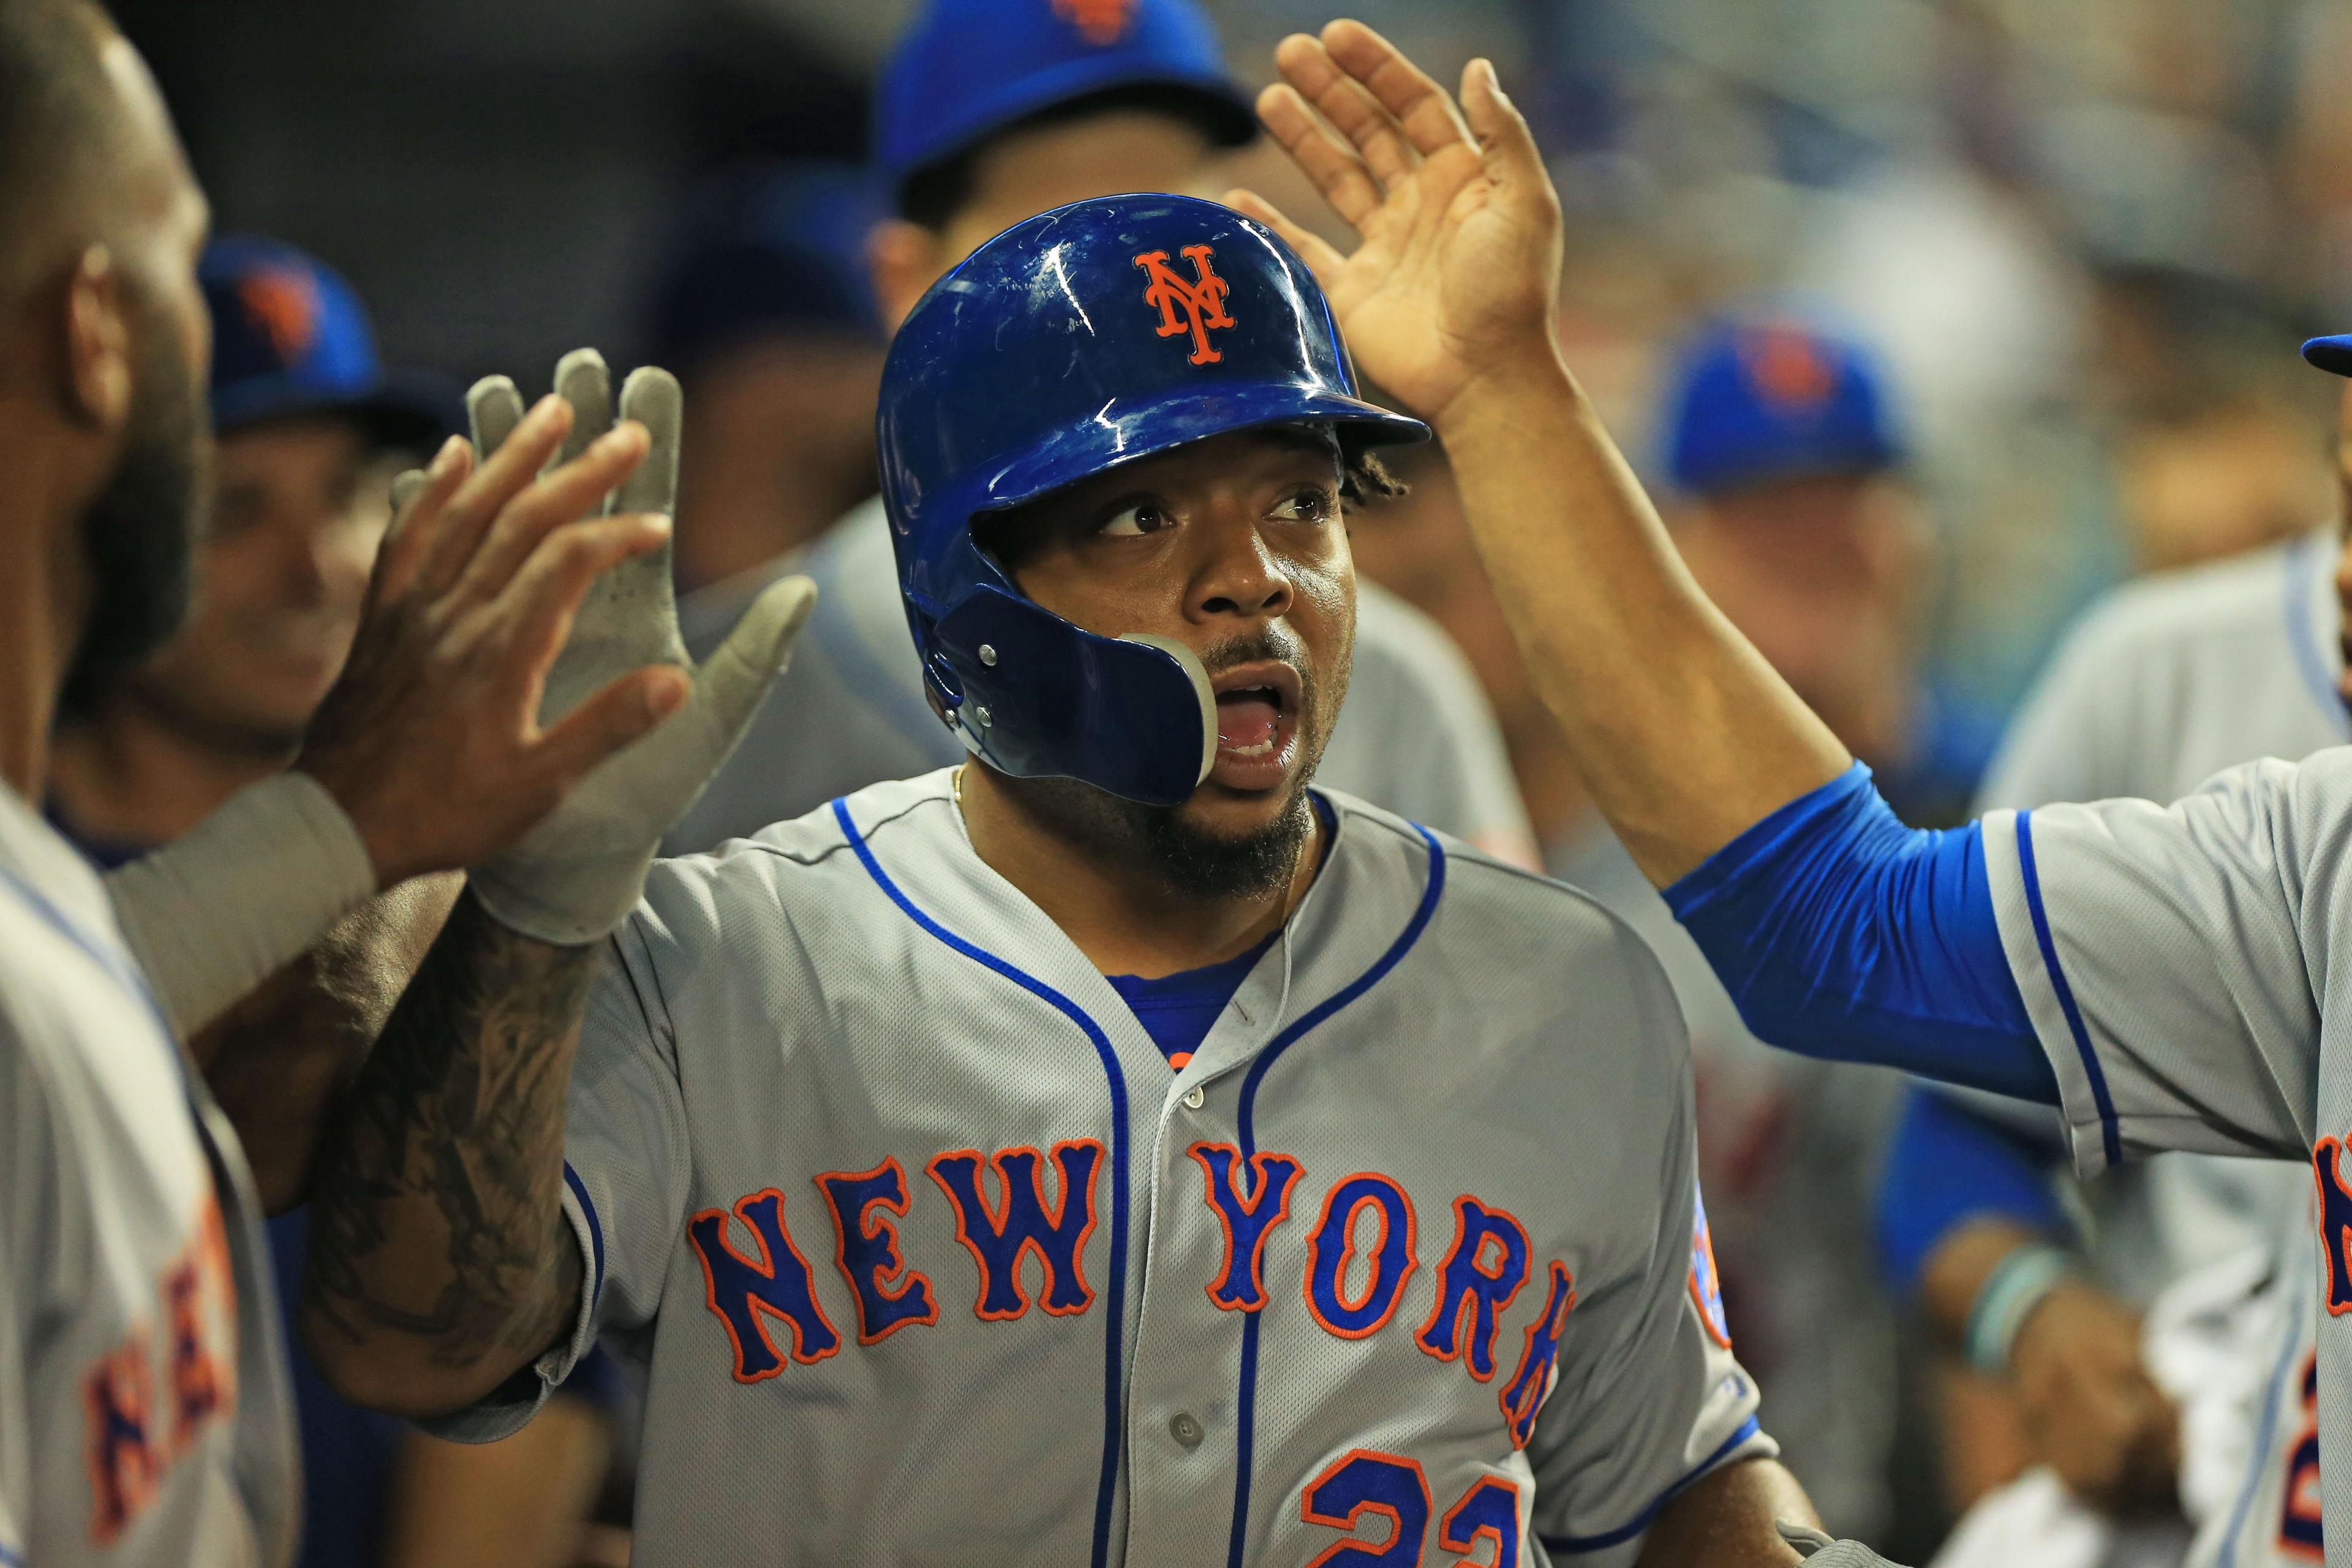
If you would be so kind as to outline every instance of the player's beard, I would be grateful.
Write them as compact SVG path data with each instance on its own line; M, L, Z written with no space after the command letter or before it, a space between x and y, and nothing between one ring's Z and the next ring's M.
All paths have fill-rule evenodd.
M123 454L115 471L81 516L81 539L93 584L91 604L60 700L65 713L85 712L105 695L121 674L168 639L185 616L192 595L192 563L202 524L212 440L205 393L188 373L188 349L168 312L151 308L136 310L140 330Z
M1068 778L1005 779L1004 785L1034 815L1104 859L1135 866L1177 897L1201 900L1262 897L1287 883L1311 835L1314 813L1307 790L1322 754L1349 674L1344 661L1328 692L1296 635L1284 628L1270 627L1207 650L1203 662L1210 673L1258 659L1286 659L1299 671L1302 694L1297 732L1301 759L1280 807L1269 821L1243 836L1217 834L1187 820L1184 806L1151 806L1126 799Z

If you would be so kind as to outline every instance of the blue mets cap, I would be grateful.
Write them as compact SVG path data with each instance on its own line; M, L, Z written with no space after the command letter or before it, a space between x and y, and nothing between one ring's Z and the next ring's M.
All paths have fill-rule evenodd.
M387 444L427 447L457 427L456 389L425 374L390 374L380 363L365 311L348 282L320 262L291 246L265 238L232 237L213 241L201 259L198 271L215 327L209 395L215 429L224 432L285 416L319 412L347 413Z
M2352 376L2352 334L2315 337L2305 343L2302 350L2303 357L2314 366L2338 375Z
M1193 0L929 0L885 67L877 97L874 153L895 199L902 199L908 180L1033 115L1093 97L1124 91L1158 91L1163 101L1197 119L1217 144L1237 146L1253 140L1256 128L1252 104L1226 72L1214 26Z
M649 348L654 361L680 371L713 350L758 337L797 333L882 341L883 335L864 254L868 232L882 211L870 179L851 165L810 162L758 164L721 174L698 192L682 224L653 302Z
M1720 322L1705 330L1684 350L1660 423L1667 437L1667 470L1674 484L1689 494L1706 495L1753 484L1820 474L1875 471L1900 465L1905 457L1881 374L1862 344L1811 323L1784 316Z

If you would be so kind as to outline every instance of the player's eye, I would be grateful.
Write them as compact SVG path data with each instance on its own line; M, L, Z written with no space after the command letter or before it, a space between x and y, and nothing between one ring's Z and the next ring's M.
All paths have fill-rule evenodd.
M1335 515L1336 510L1331 493L1318 487L1309 487L1284 499L1274 510L1272 515L1279 520L1318 523Z
M1158 531L1171 525L1171 520L1158 504L1147 501L1126 506L1108 518L1097 531L1101 537L1128 538L1139 537Z

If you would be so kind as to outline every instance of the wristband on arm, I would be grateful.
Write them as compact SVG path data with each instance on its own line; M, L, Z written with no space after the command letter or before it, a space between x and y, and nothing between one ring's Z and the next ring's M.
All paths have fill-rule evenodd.
M193 1036L271 975L311 948L340 919L378 891L373 862L352 823L322 784L306 773L288 771L240 790L189 834L108 874L104 880L126 941L182 1039Z
M2011 1358L2018 1334L2033 1310L2073 1273L2073 1258L2063 1249L2051 1244L2033 1244L2014 1248L1993 1268L1978 1293L1969 1314L1964 1343L1969 1362L1977 1371L1993 1376L2006 1376L2011 1370Z

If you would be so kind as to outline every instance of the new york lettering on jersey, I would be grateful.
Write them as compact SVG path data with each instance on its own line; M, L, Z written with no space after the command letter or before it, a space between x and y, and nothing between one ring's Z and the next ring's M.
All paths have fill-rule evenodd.
M1661 1499L1717 1462L1771 1448L1715 1315L1692 1169L1686 1051L1674 1002L1645 948L1581 898L1336 796L1337 835L1316 889L1179 1071L1064 935L972 855L940 776L877 787L725 854L666 865L591 1007L571 1104L567 1207L590 1265L579 1336L541 1367L551 1378L601 1323L650 1362L640 1550L653 1568L747 1538L834 1562L1630 1562ZM452 1426L474 1436L511 1427L528 1408L479 1408Z
M4 790L0 791L0 1125L6 1126L8 1208L0 1252L11 1264L0 1293L0 1349L14 1363L0 1377L0 1561L126 1568L152 1563L279 1562L290 1547L295 1496L290 1421L267 1324L274 1310L228 1135L198 1121L212 1113L120 943L103 890L82 859Z

